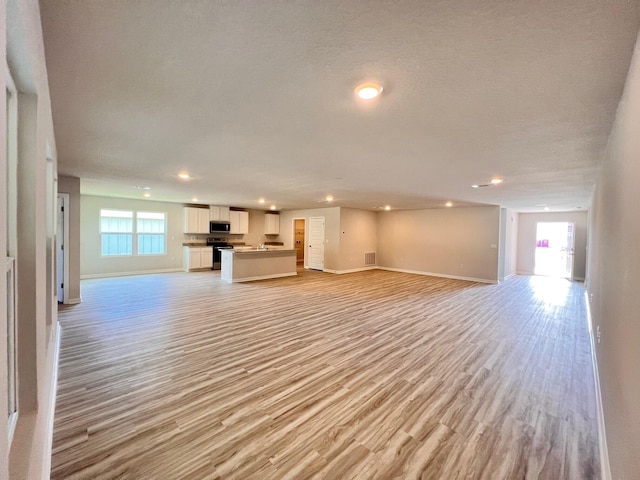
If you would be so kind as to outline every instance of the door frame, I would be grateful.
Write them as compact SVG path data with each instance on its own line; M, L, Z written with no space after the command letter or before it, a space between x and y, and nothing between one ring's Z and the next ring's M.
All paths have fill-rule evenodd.
M304 233L303 254L303 268L308 269L307 262L307 249L306 245L308 236L307 237L308 219L305 217L295 217L291 219L292 228L291 239L292 248L295 249L295 224L296 220L303 220L305 223Z
M564 278L570 281L574 281L575 261L576 224L576 221L558 220L541 220L535 222L535 242L538 241L539 224L565 224L567 227L565 230L565 236L567 235L568 227L572 228L572 244L566 246L565 263L570 256L571 258L571 266L569 276L563 276L557 278ZM536 252L538 247L534 245L534 252L533 271L534 275L542 275L536 273Z
M66 193L58 193L56 199L62 199L63 207L63 230L62 234L63 254L63 277L62 282L65 286L62 290L62 303L67 305L69 298L69 291L68 287L69 277L69 209L70 195ZM58 206L56 203L56 290L58 302L60 298L59 292L60 288L60 280L57 275L58 275L57 263L60 234L57 230L58 222Z

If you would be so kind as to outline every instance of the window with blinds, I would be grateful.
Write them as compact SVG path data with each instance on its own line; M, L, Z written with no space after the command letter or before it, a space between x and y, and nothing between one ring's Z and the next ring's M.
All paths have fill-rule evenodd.
M166 214L159 212L139 212L118 210L100 209L100 230L102 242L101 252L103 256L150 255L162 255L166 253Z
M164 254L166 250L165 237L166 226L165 213L149 212L137 212L137 251L138 255L153 255Z
M125 255L133 255L133 211L110 210L102 209L100 212L100 229L102 244L102 250L101 252L103 256Z

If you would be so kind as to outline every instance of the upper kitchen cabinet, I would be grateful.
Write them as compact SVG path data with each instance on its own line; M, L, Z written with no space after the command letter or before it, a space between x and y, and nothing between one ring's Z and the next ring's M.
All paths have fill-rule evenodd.
M230 221L230 210L228 206L215 206L211 205L209 208L210 217L210 221Z
M209 218L210 216L208 208L204 208L184 207L184 226L183 233L196 234L202 233L209 234Z
M230 234L248 234L249 230L249 213L245 211L230 210L229 214L230 228Z
M280 218L279 214L269 213L265 213L264 232L267 235L278 235L280 228Z

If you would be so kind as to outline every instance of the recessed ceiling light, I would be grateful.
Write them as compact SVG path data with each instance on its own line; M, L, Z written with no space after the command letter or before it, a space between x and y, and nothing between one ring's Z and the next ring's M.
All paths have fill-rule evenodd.
M385 211L390 211L391 209L392 208L388 205L384 207Z
M449 202L446 202L446 207L452 207L453 205L451 201L447 201Z
M261 204L264 204L265 203L265 199L263 198L261 198L257 201Z
M276 206L275 205L271 205L270 208L270 210L276 210Z
M148 192L145 192L143 195L144 197L148 198L152 195Z
M496 185L501 184L504 180L501 178L496 177L491 179L491 184Z
M181 179L186 180L190 178L190 176L188 172L183 172L185 171L178 173L178 177Z
M326 196L326 201L328 202L332 202L334 200L333 196L329 195Z
M149 190L152 188L148 186L144 186L138 185L133 188L135 188L141 190Z
M355 94L360 98L365 100L369 100L379 96L383 89L383 86L373 83L365 83L367 84L362 84L355 88Z
M473 188L479 188L479 185L477 184L475 184L470 186Z
M198 202L198 198L194 197L192 199L193 202Z
M544 209L544 211L548 211L551 209L547 206L545 206Z

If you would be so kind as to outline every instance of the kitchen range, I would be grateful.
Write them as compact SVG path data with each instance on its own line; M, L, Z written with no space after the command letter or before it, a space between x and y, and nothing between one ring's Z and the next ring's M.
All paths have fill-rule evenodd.
M212 247L213 253L212 266L211 270L221 270L221 259L222 257L221 250L231 249L235 248L230 244L224 238L216 237L208 237L206 241L206 245Z

